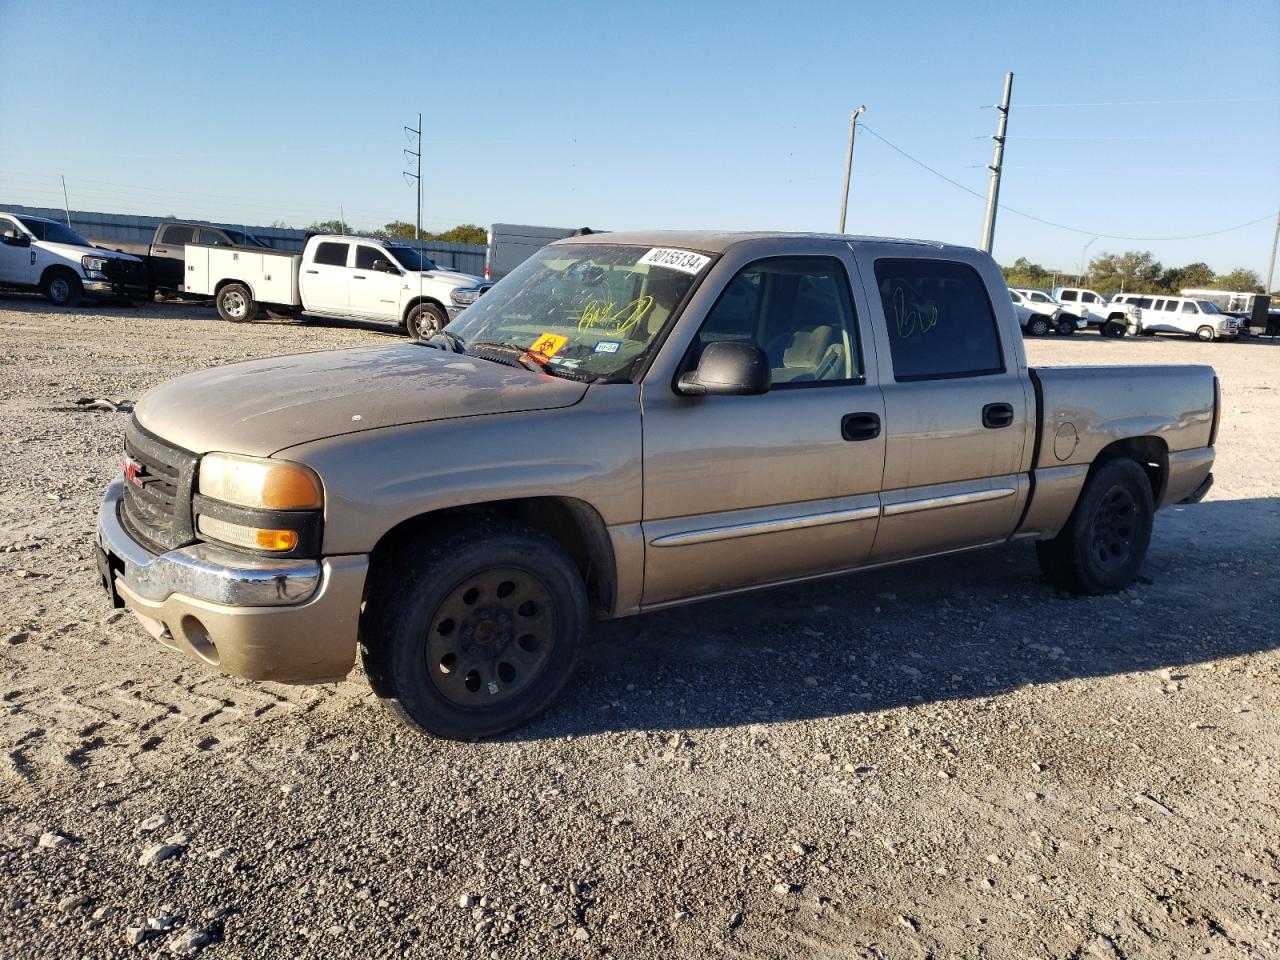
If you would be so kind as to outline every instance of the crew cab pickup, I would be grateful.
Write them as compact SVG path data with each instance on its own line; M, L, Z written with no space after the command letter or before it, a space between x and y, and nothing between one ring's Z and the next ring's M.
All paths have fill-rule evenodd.
M186 243L219 246L242 246L260 249L270 249L270 244L254 235L232 227L184 221L164 221L158 224L149 243L112 240L100 241L119 251L137 256L147 265L153 287L163 296L182 295L185 270L184 255Z
M0 211L0 287L39 291L57 307L75 307L83 297L129 301L149 298L151 293L143 263L136 257L98 247L62 223L44 218Z
M163 643L238 676L299 683L346 676L359 649L373 688L423 731L467 739L501 732L541 712L564 686L583 648L590 618L622 617L768 585L787 584L1020 540L1033 541L1048 581L1077 595L1122 590L1139 575L1158 508L1203 497L1210 484L1220 406L1217 379L1208 365L1029 369L1010 297L996 262L976 250L926 242L772 233L611 233L558 241L536 252L432 340L262 359L189 374L147 392L126 431L123 474L108 486L98 517L98 566L108 592Z
M221 318L234 322L252 320L261 305L276 316L302 312L323 316L352 317L398 323L416 340L430 339L492 285L476 277L439 268L417 248L370 238L341 235L317 235L309 237L301 254L196 243L185 245L185 293L213 297Z
M1080 288L1061 287L1054 289L1051 295L1063 311L1084 321L1090 326L1096 326L1101 335L1111 337L1123 337L1127 333L1139 333L1140 310L1130 304L1108 300L1096 291Z

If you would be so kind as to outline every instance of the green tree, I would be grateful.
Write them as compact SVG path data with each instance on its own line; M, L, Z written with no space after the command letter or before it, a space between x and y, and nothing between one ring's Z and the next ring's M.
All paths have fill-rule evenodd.
M1020 257L1010 266L1004 267L1003 271L1007 284L1012 287L1037 288L1050 288L1053 284L1054 273L1039 264L1029 262L1026 257Z
M483 228L474 224L461 224L441 233L432 235L432 239L444 242L485 245L488 241L488 232Z
M1255 271L1240 267L1217 278L1214 284L1216 288L1230 291L1262 293L1263 289L1261 276Z
M1153 292L1157 290L1163 271L1162 265L1154 259L1151 251L1127 251L1123 254L1103 253L1091 260L1088 272L1089 285L1102 292L1120 291Z
M308 232L322 234L348 234L359 233L353 227L341 220L327 220L325 221L314 222L306 228Z
M1164 270L1158 282L1158 288L1159 292L1178 294L1183 288L1203 288L1212 285L1215 280L1215 273L1208 265L1202 262L1196 262L1180 267L1171 267Z
M386 224L381 229L374 231L374 235L394 239L403 239L412 240L415 236L415 224L396 220ZM430 235L424 234L424 239Z

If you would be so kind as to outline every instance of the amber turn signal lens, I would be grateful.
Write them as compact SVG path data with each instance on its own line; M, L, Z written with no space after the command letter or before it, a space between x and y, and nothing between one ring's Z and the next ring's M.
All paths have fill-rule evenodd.
M277 551L288 551L297 546L298 540L297 531L272 529L256 529L257 545L262 549Z
M288 551L295 548L299 541L299 534L295 530L259 528L233 523L203 515L198 518L198 531L202 536L232 545L274 551Z

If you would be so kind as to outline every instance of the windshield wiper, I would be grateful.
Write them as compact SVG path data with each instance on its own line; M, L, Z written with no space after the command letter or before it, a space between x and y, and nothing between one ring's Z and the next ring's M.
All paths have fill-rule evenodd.
M438 338L444 339L447 351L457 353L465 353L465 342L455 334L447 329L442 329L426 341L421 341L426 345L436 349L442 349L433 342Z
M468 345L468 354L511 366L518 366L532 371L581 382L592 382L599 378L596 375L577 371L572 368L544 363L526 349L512 344L489 342L481 342ZM506 356L483 356L481 350Z

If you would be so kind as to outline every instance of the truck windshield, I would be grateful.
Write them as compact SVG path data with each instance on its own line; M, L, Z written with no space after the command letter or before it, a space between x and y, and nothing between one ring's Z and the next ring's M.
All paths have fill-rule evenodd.
M405 269L411 272L418 271L429 271L438 269L436 264L418 250L413 248L400 246L387 246L387 250Z
M1217 305L1210 301L1206 300L1195 301L1199 305L1202 312L1206 314L1217 314L1221 312Z
M619 245L587 244L546 246L512 271L449 326L448 331L462 340L464 346L485 344L523 350L550 372L591 379L629 379L633 370L647 357L667 323L673 317L713 258L687 251Z
M19 217L20 221L38 240L87 247L93 246L87 240L71 229L58 223L37 218Z

